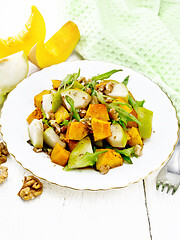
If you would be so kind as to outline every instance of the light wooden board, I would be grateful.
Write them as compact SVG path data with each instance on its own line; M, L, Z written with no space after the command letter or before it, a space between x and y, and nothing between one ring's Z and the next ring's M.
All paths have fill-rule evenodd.
M44 189L43 194L39 197L31 201L27 202L22 201L17 195L22 185L22 181L25 175L31 175L26 171L15 161L13 157L9 157L8 161L5 165L9 167L9 175L7 181L0 185L0 239L5 240L20 239L57 239L70 240L92 239L153 240L179 240L179 223L180 207L179 201L180 195L179 191L173 196L162 193L155 189L156 172L145 180L145 195L143 180L124 189L97 192L75 191L53 185L43 181ZM63 11L63 0L57 0L47 1L39 0L35 1L31 0L27 1L19 0L8 0L2 2L0 10L0 37L5 37L14 35L22 29L30 14L30 6L35 4L44 16L47 28L47 38L51 36L67 20ZM80 57L73 54L69 60L73 60ZM29 73L38 70L31 65Z

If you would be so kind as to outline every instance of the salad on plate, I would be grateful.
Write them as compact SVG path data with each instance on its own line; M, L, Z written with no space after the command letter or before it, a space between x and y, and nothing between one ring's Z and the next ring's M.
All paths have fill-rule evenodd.
M84 77L80 77L80 68L77 73L69 74L62 80L52 80L52 89L46 89L39 93L34 98L35 110L27 117L28 127L29 139L28 143L32 144L34 152L46 152L50 157L53 163L63 166L66 171L75 169L91 167L105 175L112 168L122 166L123 163L132 164L136 160L132 157L140 157L143 152L143 140L151 137L153 112L144 107L144 100L140 101L135 100L132 94L128 89L128 85L129 75L120 83L109 78L115 73L123 70L115 69L88 79Z

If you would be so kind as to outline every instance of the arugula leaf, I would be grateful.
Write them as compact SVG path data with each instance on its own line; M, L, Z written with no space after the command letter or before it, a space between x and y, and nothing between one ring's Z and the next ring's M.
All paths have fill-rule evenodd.
M62 126L66 125L66 127L69 123L69 121L65 119L61 124L58 125Z
M51 125L50 125L45 113L42 108L41 106L41 110L43 117L42 122L48 126L49 127L51 127ZM54 128L53 127L53 129L54 129Z
M62 88L67 89L65 88L70 88L80 75L80 70L79 68L78 73L69 74L65 77L61 83L59 88L58 90L59 92ZM68 87L66 86L69 85Z
M119 153L128 157L134 157L135 153L135 147L129 147L131 148L126 148L121 150L117 149L116 151Z
M108 110L113 109L115 109L118 114L119 114L119 117L122 123L123 121L126 126L127 124L127 122L130 121L134 121L140 125L141 125L141 124L138 119L131 114L129 113L120 106L119 106L120 104L123 105L123 103L119 102L106 103L103 95L96 92L96 95L98 99L101 103L105 104L108 109Z
M141 101L135 101L130 95L129 93L129 97L128 100L130 104L135 110L136 111L137 111L139 107L143 107L143 103L144 105L145 100Z
M74 106L74 100L70 97L67 95L65 96L66 100L70 106L71 108L72 114L73 112L73 117L78 121L80 121L80 117Z
M69 166L67 164L64 168L64 170L66 170L67 171L72 169L81 168L89 166L93 166L98 160L98 155L104 153L108 151L106 150L102 151L101 151L93 153L85 152L87 153L83 154L81 158L79 158L75 165L74 164L72 168L67 167Z
M112 70L108 72L95 76L91 78L91 83L90 81L87 85L86 83L86 87L89 87L90 88L92 93L91 95L95 95L96 94L95 91L95 87L97 83L97 81L106 79L108 78L113 74L117 72L122 71L122 69L117 70L115 69L113 70Z
M122 157L126 163L131 164L133 164L132 159L131 161L130 157L123 155Z
M123 81L122 83L126 86L127 86L129 78L129 76L127 76Z
M117 72L122 71L122 69L117 69L119 70L113 69L115 70L112 70L108 72L102 74L92 77L91 81L92 80L96 80L95 81L107 79L108 78L113 74Z

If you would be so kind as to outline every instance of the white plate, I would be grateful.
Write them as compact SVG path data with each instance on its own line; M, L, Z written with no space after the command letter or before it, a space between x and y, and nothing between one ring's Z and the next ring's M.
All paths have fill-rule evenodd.
M141 179L146 177L151 173L159 168L169 157L173 151L178 137L178 122L175 110L170 100L160 87L144 76L130 69L117 65L108 63L84 60L86 61L65 62L45 69L33 74L18 85L9 95L3 107L1 121L3 138L7 145L9 150L15 157L18 162L25 168L32 172L33 174L50 182L75 189L87 189L94 190L116 188L124 187ZM129 75L129 79L128 88L137 100L145 100L144 106L154 112L153 121L153 130L151 138L145 141L142 157L132 159L133 165L124 164L123 166L111 169L107 175L102 175L98 172L92 169L77 170L65 172L61 166L56 165L51 162L49 157L43 153L35 153L27 142L28 138L28 126L26 119L30 113L34 110L34 96L43 90L52 88L51 79L63 79L67 74L77 72L80 67L82 76L89 77L106 72L113 69L123 69L123 72L116 73L110 78L121 82L125 77Z

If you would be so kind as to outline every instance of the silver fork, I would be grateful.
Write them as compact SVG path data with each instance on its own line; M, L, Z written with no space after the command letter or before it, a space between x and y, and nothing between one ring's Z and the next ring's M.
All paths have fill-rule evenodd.
M167 194L172 188L172 195L176 192L180 185L180 134L179 136L179 140L175 148L174 152L170 158L169 161L162 169L159 173L157 177L156 184L156 189L158 190L161 185L162 187L161 191L163 192L166 186L167 188Z

